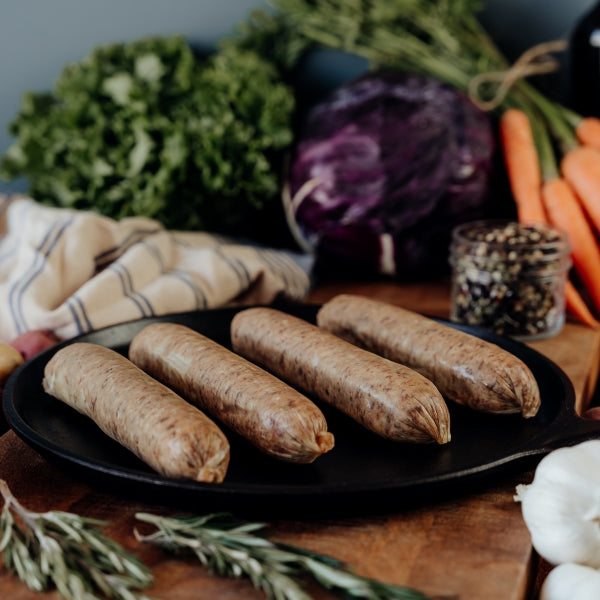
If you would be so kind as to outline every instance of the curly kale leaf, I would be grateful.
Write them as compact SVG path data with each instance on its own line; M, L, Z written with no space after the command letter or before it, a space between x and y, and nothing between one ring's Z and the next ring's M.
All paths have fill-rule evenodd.
M9 131L17 138L0 162L0 175L7 180L20 176L28 178L30 195L43 203L81 209L90 209L115 218L139 215L160 219L167 227L251 234L247 227L262 220L278 206L282 157L292 140L293 90L283 83L275 66L252 51L230 45L201 60L181 36L145 38L133 42L96 47L84 61L66 66L51 93L26 93Z

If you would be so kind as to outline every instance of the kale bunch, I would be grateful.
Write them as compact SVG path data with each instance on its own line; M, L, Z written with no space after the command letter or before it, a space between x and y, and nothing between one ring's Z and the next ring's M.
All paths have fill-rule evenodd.
M52 93L25 92L19 112L8 128L16 140L0 161L0 176L6 181L23 175L29 181L28 193L39 202L78 209L90 209L116 219L138 215L159 219L168 229L203 230L260 237L260 229L268 230L280 207L282 160L293 138L292 121L295 108L294 92L282 79L275 65L255 52L230 43L210 55L198 58L182 36L144 38L131 42L98 46L81 62L67 65L57 80Z

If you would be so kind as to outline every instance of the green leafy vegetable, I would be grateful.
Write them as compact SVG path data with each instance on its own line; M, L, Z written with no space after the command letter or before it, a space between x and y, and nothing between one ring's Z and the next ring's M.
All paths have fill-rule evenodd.
M273 542L254 532L265 527L262 523L238 521L225 512L193 517L169 517L137 512L136 518L155 527L155 531L143 536L135 529L135 536L140 541L154 544L166 551L174 553L185 552L194 554L211 573L232 578L246 577L269 598L275 600L310 600L311 596L304 589L305 578L309 575L320 585L345 597L367 600L427 600L427 596L411 588L389 584L355 574L342 562L332 557L284 543ZM152 572L140 560L102 533L97 527L108 523L62 511L35 512L27 509L19 503L4 480L0 479L0 496L5 500L0 516L0 549L5 567L16 575L33 591L42 592L55 588L65 600L96 600L102 597L118 600L151 600L136 590L149 588L153 582ZM451 596L435 596L441 600Z
M84 61L66 66L51 93L25 93L20 111L9 127L16 140L1 160L0 174L5 180L24 175L30 182L29 194L40 202L80 209L92 209L114 218L141 215L159 219L169 228L211 230L252 235L252 225L258 226L263 217L278 208L282 153L292 141L291 120L296 106L292 89L282 82L276 66L256 53L230 45L203 59L198 59L182 36L146 38L132 42L97 47Z
M218 513L197 517L163 517L146 513L138 513L136 517L155 526L157 530L147 535L136 534L140 540L153 543L167 550L192 552L207 569L216 574L232 577L248 576L255 588L263 590L268 598L276 600L310 600L311 596L302 587L302 576L309 575L325 588L335 591L348 598L360 598L366 600L427 600L427 596L410 588L388 584L355 574L339 561L331 557L286 544L271 541L254 533L265 526L259 523L236 523L228 514Z
M477 14L483 3L479 0L348 0L270 0L281 24L314 45L344 50L362 56L368 60L373 68L385 67L435 77L463 90L467 89L472 78L479 73L506 67L507 62L477 20Z
M0 479L0 494L4 499L4 506L0 518L0 548L6 568L13 572L33 591L40 592L55 588L64 599L71 600L92 600L99 597L105 597L117 600L150 600L135 590L148 588L154 582L150 570L135 557L123 549L120 545L103 535L98 528L103 522L60 511L37 513L24 508L12 494L5 481Z
M477 18L484 2L476 0L270 0L273 14L256 12L237 31L237 46L247 48L255 48L283 69L296 64L300 54L312 48L329 48L354 54L367 60L371 69L389 69L434 77L466 93L483 109L498 114L515 107L522 109L529 117L533 125L542 171L549 177L556 176L561 158L577 144L575 130L583 117L563 105L548 98L527 80L528 75L547 73L558 66L551 54L566 49L564 40L551 41L529 50L515 65L511 65Z

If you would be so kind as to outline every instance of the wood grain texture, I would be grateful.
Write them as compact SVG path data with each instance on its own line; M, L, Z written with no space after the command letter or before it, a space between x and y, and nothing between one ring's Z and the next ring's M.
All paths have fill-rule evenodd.
M484 596L490 600L522 600L531 580L529 534L521 520L519 506L512 500L512 492L518 480L511 479L481 494L473 494L442 504L375 517L334 519L311 521L282 520L269 523L265 532L275 539L334 556L346 562L362 575L418 589L429 595L477 600ZM134 502L80 483L48 462L25 444L11 431L0 437L0 460L3 478L24 506L32 510L66 510L85 516L111 521L104 531L152 568L156 579L155 585L147 591L153 597L168 600L207 600L220 599L251 600L265 597L244 580L231 580L212 576L192 558L175 558L151 546L137 541L133 533L135 526L142 532L150 532L146 525L135 519L136 512L141 511L163 514L181 514L176 510L158 504ZM23 600L36 600L41 596L30 591L10 573L0 569L0 590L3 596ZM312 584L310 590L315 600L327 600L338 597ZM48 598L59 598L53 592Z
M347 562L360 574L418 589L429 595L466 600L534 600L540 561L532 549L529 534L513 496L516 484L531 482L532 472L498 479L491 488L415 509L395 512L376 517L317 520L281 520L270 523L267 531L272 538L328 554ZM139 511L176 515L174 510L153 503L151 498L143 503L90 487L50 464L11 432L0 437L0 476L6 480L14 493L27 508L40 511L58 509L112 521L105 532L136 554L153 569L156 581L148 595L166 600L257 600L265 597L245 580L229 580L212 576L194 560L170 556L157 549L136 541L132 531L136 525L143 531L144 524L136 523L135 513ZM556 338L532 343L535 348L556 362L571 378L581 405L588 403L598 375L600 334L569 322ZM366 294L434 316L448 318L448 288L442 284L402 285L391 283L370 284L327 284L314 289L307 301L320 303L341 291ZM55 592L42 596L30 591L13 576L0 567L0 596L17 600L59 599ZM332 600L338 597L310 583L309 590L315 600ZM206 512L198 505L198 514Z

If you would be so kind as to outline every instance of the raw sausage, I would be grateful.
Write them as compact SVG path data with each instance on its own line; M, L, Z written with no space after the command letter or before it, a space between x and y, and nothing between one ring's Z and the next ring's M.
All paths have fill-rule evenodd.
M109 436L127 448L159 473L167 477L188 478L205 482L220 482L225 478L230 456L229 442L218 426L198 409L187 402L170 389L153 379L116 351L96 344L77 342L59 349L45 366L43 385L45 391L93 420Z
M398 441L447 443L450 439L449 411L441 394L431 382L413 370L361 349L301 319L272 308L255 307L239 311L231 321L231 336L234 350L318 399L334 406L380 436Z
M309 463L334 447L334 437L327 429L327 422L321 410L308 398L264 370L202 334L182 325L164 322L151 324L135 336L130 345L129 358L145 371L243 436L265 453L288 462Z
M299 392L257 366L205 336L185 326L171 323L156 323L145 327L130 343L129 357L138 366L243 436L265 453L289 462L310 463L334 446L334 436L327 430L327 423L323 414L315 404Z
M327 302L318 310L317 321L319 326L358 346L415 369L434 382L446 398L480 411L492 413L521 413L525 418L535 416L541 404L539 389L533 374L523 361L497 345L414 312L377 300L350 294L341 294Z

